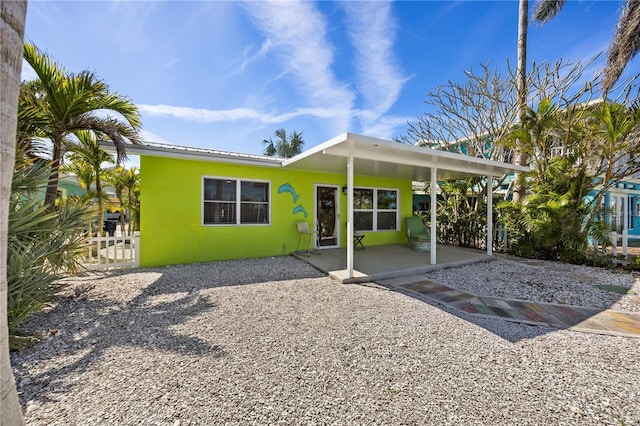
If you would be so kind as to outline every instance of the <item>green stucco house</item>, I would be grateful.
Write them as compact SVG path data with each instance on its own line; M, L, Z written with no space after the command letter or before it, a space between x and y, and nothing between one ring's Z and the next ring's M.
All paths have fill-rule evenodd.
M348 270L352 270L354 234L366 234L366 245L398 244L406 242L404 217L412 215L412 181L474 175L495 176L515 170L512 165L358 135L345 133L290 159L277 158L151 143L130 146L127 153L140 156L141 182L140 265L144 267L234 259L285 255L297 250L299 241L298 222L307 221L309 229L317 231L311 243L313 249L346 248ZM435 239L432 243L432 263L435 263ZM432 236L437 221L432 220Z

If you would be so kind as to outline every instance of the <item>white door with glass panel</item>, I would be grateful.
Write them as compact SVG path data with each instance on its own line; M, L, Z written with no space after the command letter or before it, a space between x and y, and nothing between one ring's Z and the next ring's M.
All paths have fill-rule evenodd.
M339 193L340 195L339 187L328 185L316 185L315 216L317 234L316 235L316 247L321 248L336 248L339 246L340 236Z

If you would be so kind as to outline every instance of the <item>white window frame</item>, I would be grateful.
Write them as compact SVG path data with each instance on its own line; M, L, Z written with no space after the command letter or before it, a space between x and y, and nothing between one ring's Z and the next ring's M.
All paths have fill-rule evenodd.
M627 224L627 230L634 230L635 214L636 210L634 208L634 203L635 197L632 195L627 195L627 209L626 213L627 217L626 216Z
M258 179L223 176L202 176L201 185L201 226L212 226L216 227L225 226L270 226L271 224L272 217L271 213L272 207L271 181ZM205 200L205 180L224 180L235 181L236 185L235 209L236 213L235 223L205 223L205 203L212 200ZM241 187L243 182L260 183L265 183L269 186L267 192L269 198L267 202L262 203L267 205L268 222L264 223L241 223L241 207L243 202L241 199ZM247 202L255 205L258 202Z
M399 216L400 212L400 190L397 188L369 187L365 186L354 186L354 192L359 189L368 190L372 190L373 192L372 200L373 208L371 209L359 209L353 208L354 214L357 212L372 212L373 216L372 227L374 228L370 230L355 230L358 232L396 232L400 230ZM396 209L378 209L377 202L378 204L378 191L393 191L397 193L396 202ZM395 229L378 229L378 212L395 212L396 214L396 219L395 221L396 225Z

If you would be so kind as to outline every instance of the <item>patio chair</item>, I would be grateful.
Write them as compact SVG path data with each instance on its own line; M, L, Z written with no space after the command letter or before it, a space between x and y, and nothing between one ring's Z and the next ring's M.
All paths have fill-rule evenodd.
M414 216L404 218L407 228L407 235L409 246L415 250L421 252L429 251L431 245L429 232L425 226L421 217Z
M297 222L297 227L299 235L298 243L297 245L296 254L302 254L307 256L311 253L316 254L320 254L319 251L311 248L312 240L312 236L315 236L317 233L317 231L309 229L309 225L307 221ZM306 250L300 251L300 245L302 238L306 235L307 237L307 245Z

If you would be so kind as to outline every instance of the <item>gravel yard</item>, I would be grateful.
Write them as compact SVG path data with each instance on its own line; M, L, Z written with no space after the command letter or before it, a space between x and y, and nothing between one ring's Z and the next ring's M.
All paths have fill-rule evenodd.
M543 424L640 425L640 339L587 334L466 316L378 285L342 285L295 258L284 257L138 270L70 279L69 287L53 309L36 317L30 327L48 336L28 352L12 354L12 363L28 425L141 424L176 425L203 424L377 424L538 425ZM468 267L440 271L438 277L455 279L450 284L481 282L489 273ZM591 276L586 272L555 271L547 281L543 272L534 279L546 286L552 281L575 282L575 275ZM475 266L490 271L509 261L499 260ZM524 278L534 282L532 271L511 276L512 283ZM480 289L494 284L485 280Z
M498 260L434 271L425 275L428 279L475 294L504 298L527 300L539 302L593 307L631 312L640 312L640 281L637 273L578 265L547 261L520 259L507 256L503 256ZM614 286L620 291L628 290L627 295L608 290L597 286Z

